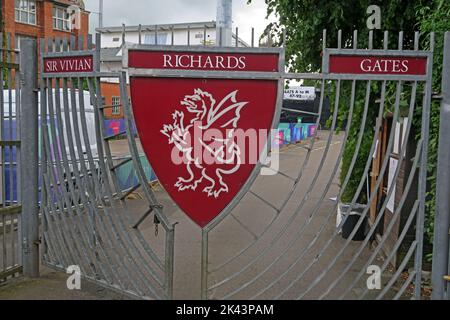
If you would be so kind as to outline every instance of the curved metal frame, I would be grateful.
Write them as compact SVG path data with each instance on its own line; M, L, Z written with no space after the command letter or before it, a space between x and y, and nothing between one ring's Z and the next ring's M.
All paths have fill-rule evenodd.
M91 38L85 51L83 38L77 40L73 37L69 39L50 39L46 49L44 40L41 41L41 71L45 58L87 55L94 55L94 73L64 73L50 74L42 73L41 85L42 158L43 168L42 173L43 189L42 209L44 220L43 237L44 241L43 260L46 265L63 270L73 264L78 264L85 279L102 285L133 298L160 299L171 299L173 294L173 267L174 225L170 223L157 205L153 193L147 184L135 143L129 134L130 153L142 185L150 211L154 210L165 232L163 260L159 257L155 250L135 224L130 214L127 196L138 188L123 191L119 186L116 171L123 163L115 164L110 146L111 137L105 137L103 119L103 106L100 81L103 76L124 81L120 73L101 73L99 68L100 46L100 37L97 38L97 50L91 50ZM95 128L88 128L85 101L85 87L87 87L91 99ZM98 158L94 157L90 147L94 142L97 146ZM90 140L89 129L95 129L95 141ZM127 128L131 130L127 120Z
M331 127L320 149L315 149L319 134L318 130L307 144L280 151L287 155L298 156L297 150L302 150L297 173L293 175L282 171L278 173L288 190L279 204L275 203L253 189L260 171L265 165L258 163L244 187L226 209L202 230L202 274L201 295L204 300L220 290L221 298L305 298L316 295L320 300L331 297L348 298L361 283L366 270L382 253L413 188L417 170L419 184L415 201L400 230L380 269L385 275L392 260L406 240L411 228L416 227L414 240L409 243L396 271L389 273L391 277L374 298L381 299L391 294L391 289L399 282L398 289L392 297L399 300L414 280L414 297L420 298L427 158L434 36L430 36L431 50L419 51L419 33L414 36L414 50L403 50L403 33L399 34L398 49L388 49L388 32L384 33L383 50L373 50L373 32L369 33L368 49L357 49L357 31L353 35L353 43L342 46L342 33L339 31L337 49L327 48L325 30L322 38L324 54L321 73L284 73L284 48L221 48L174 46L128 46L123 53L126 67L128 49L210 52L275 52L279 54L279 73L245 73L144 70L128 69L129 76L193 77L274 79L278 81L277 112L271 127L278 127L284 82L289 79L319 81L321 89L320 104L315 123L319 125L327 91L334 84L334 103ZM50 88L55 80L62 79L62 93L56 80L56 94L44 89L41 94L42 104L49 107L49 120L43 112L43 154L54 161L45 160L43 189L47 191L43 208L45 254L47 264L66 266L72 261L81 261L83 273L94 282L98 276L108 286L135 296L154 298L172 298L174 245L174 224L168 220L147 181L133 132L133 113L128 99L126 73L100 73L97 64L97 71L91 74L73 74L43 75L43 84ZM393 98L393 124L399 119L401 102L408 98L408 119L412 119L418 103L422 102L421 136L417 143L412 169L406 178L406 185L389 222L371 252L367 250L384 218L393 189L389 189L364 240L356 247L351 240L368 215L369 205L366 205L349 237L343 242L338 241L339 231L347 222L349 214L345 215L339 226L330 233L330 226L339 202L353 175L362 150L364 135L370 123L369 110L374 93L380 96L378 114L370 141L370 156L378 147L377 142L384 110L390 104L389 93ZM404 56L419 56L428 58L426 76L328 74L329 54L377 55L397 57ZM111 137L104 137L103 132L100 78L105 76L119 79L122 106L125 110L126 132L131 158L118 163L114 161L109 145ZM154 212L165 231L165 260L159 259L138 229L128 230L133 221L127 216L123 219L120 213L129 209L125 196L141 187L149 207L142 219ZM253 239L241 249L218 264L210 266L209 236L224 219L234 219L244 233L248 233ZM85 112L78 117L72 106L77 104L77 91L81 110L82 79L86 79L91 95L97 100L95 113L100 160L97 168L91 153L82 154L82 143L88 143ZM268 208L272 216L261 232L256 233L234 214L244 197L251 197ZM333 189L352 125L358 133L354 152L335 203L322 213L326 198ZM120 190L115 173L116 167L131 160L140 184L128 190ZM380 189L394 148L395 124L390 130L385 157L380 166L380 173L368 198L370 204ZM348 81L351 86L348 112L345 116L348 126L337 142L335 133L340 115L343 87ZM357 177L357 190L346 212L350 212L358 206L356 202L365 185L372 161L370 157L365 160L363 174ZM399 148L398 166L391 175L395 181L399 175L408 142L414 134L410 120L405 129L405 140ZM318 227L305 246L298 250L298 242L307 236L305 232L318 222ZM130 251L123 256L103 245L104 241ZM62 188L69 179L63 175L73 170L76 184L68 183L68 190ZM363 93L361 85L365 82L364 104L356 105L356 94ZM414 269L402 281L401 272L413 261ZM325 284L333 268L341 268L341 273ZM345 283L344 278L356 267L357 275ZM310 180L305 174L311 165L317 168ZM317 163L312 163L313 152L323 150ZM135 278L120 275L134 268L137 272ZM367 287L357 297L364 298L370 293ZM98 271L90 261L103 261ZM328 176L324 177L324 168L332 161ZM286 282L286 286L277 292L275 285ZM212 275L220 275L221 279L212 284ZM318 263L327 264L320 271L315 270ZM60 144L62 156L52 149ZM354 122L356 110L361 118L359 123ZM66 151L64 132L69 137ZM77 165L69 160L84 159ZM377 91L372 90L375 83L381 85ZM361 266L360 257L367 257ZM387 89L394 85L395 93ZM80 119L82 128L76 128ZM248 274L254 267L258 271ZM301 199L294 199L300 192ZM423 86L423 98L419 95Z

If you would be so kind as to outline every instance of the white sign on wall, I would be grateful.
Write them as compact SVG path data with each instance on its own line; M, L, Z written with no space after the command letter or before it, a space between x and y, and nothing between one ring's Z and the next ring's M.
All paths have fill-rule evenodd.
M294 86L296 87L291 87L287 89L285 89L284 94L284 99L287 100L315 100L316 96L315 89L314 87Z

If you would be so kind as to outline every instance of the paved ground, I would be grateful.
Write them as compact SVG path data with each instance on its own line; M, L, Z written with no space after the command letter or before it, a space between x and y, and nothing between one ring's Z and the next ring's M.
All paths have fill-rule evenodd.
M4 283L0 283L0 300L119 300L126 299L126 297L89 282L82 281L81 290L68 290L66 283L69 275L61 272L52 270L43 266L40 269L41 273L41 277L37 279L32 279L21 277L11 279Z
M263 232L275 216L275 210L253 195L247 195L228 218L210 234L210 272L243 249L257 237L264 234L259 242L233 262L210 274L209 285L217 284L227 277L232 277L229 282L210 292L210 298L223 298L244 284L244 289L234 292L229 298L244 299L260 294L257 298L273 298L294 282L291 289L281 296L284 300L297 298L299 292L303 292L317 279L321 280L302 298L317 298L341 273L359 249L360 242L351 242L346 250L334 261L346 241L339 236L331 238L335 228L336 203L330 199L338 194L336 162L341 146L343 136L334 136L328 151L325 140L328 133L321 132L321 139L317 142L298 185L290 199L286 199L285 207L267 233ZM155 185L155 192L170 220L177 221L175 244L174 295L175 299L199 299L200 295L201 230L180 211L159 187ZM43 277L37 280L17 279L0 288L0 299L124 299L125 297L83 281L83 291L68 291L65 285L67 275L44 268ZM259 177L251 191L276 207L281 207L286 196L292 189L292 181L285 177L278 175L274 177ZM280 153L281 170L285 176L296 177L306 155L305 144L283 148ZM370 254L370 250L366 246L335 289L327 297L336 297L347 289ZM156 238L152 219L148 219L139 227L146 240L158 252L163 253L163 232ZM138 219L146 209L147 204L139 195L127 202L132 219ZM112 144L114 155L126 155L127 146L125 141L117 141ZM289 221L314 179L317 180L295 218ZM347 298L355 298L362 292L366 277L362 277L361 284L352 289ZM241 269L265 249L269 248L266 254L240 273ZM288 228L286 234L274 242L274 237L282 228ZM283 257L278 258L291 240L294 244ZM326 160L321 166L323 152L328 152ZM295 265L287 274L283 275L290 265ZM273 267L266 269L273 261L277 262ZM256 276L258 280L254 284L251 280ZM301 274L301 281L294 281ZM280 276L280 281L272 282ZM327 186L329 191L323 192Z

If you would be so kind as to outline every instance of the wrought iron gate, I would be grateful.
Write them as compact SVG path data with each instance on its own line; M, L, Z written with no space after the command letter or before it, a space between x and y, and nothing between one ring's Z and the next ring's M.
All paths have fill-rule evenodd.
M321 97L319 110L316 115L316 126L320 123L325 97L333 98L332 117L329 129L317 132L308 143L286 147L279 151L281 170L273 177L259 177L233 212L218 226L203 229L204 257L202 279L204 284L203 297L218 299L398 299L407 296L421 297L422 263L427 167L427 158L433 50L419 51L419 33L414 35L414 50L404 50L403 33L399 33L398 44L388 44L388 32L384 34L383 49L373 49L373 32L369 36L369 44L358 50L356 30L351 44L342 43L340 32L336 49L330 49L327 45L325 31L323 35L323 60L322 73L279 74L286 80L315 80L319 84ZM391 57L412 56L426 58L426 71L422 76L375 74L341 74L330 71L330 55L358 56L371 55ZM208 239L215 234L220 237L231 230L248 235L249 241L233 253L223 258L220 242L214 249ZM371 167L378 148L383 148L383 156L379 161L379 169L371 187L366 186ZM404 181L403 188L394 200L395 183L385 191L385 196L381 201L377 196L385 186L382 181L396 181L401 174ZM357 135L345 173L339 177L345 150L351 150L347 145L349 134ZM386 139L383 146L379 135L383 128L383 118L388 110L392 117L390 128L384 131ZM351 199L344 205L340 204L347 187L356 181ZM379 273L381 286L372 287L368 282L372 273ZM415 113L418 108L422 108L422 119L413 123ZM354 224L344 240L340 235L349 224ZM351 241L366 226L360 242ZM357 94L363 92L363 103L357 100ZM403 123L401 140L398 134L400 122ZM336 214L342 214L342 219L335 224ZM260 203L250 211L249 203ZM364 169L354 170L361 161ZM341 112L344 103L347 107L346 112ZM430 41L432 48L434 39L432 34ZM357 203L364 197L365 203Z
M154 199L152 190L145 175L131 129L131 121L126 122L128 131L107 137L104 130L103 111L114 106L103 104L100 78L108 78L117 81L122 78L120 73L99 73L100 37L96 43L96 50L92 49L92 39L61 39L55 38L41 44L41 130L42 174L43 260L46 265L63 270L73 265L78 266L84 278L131 296L152 299L171 299L172 293L174 227L162 213L162 209ZM92 72L48 72L45 62L49 59L82 58L87 56L93 58ZM118 171L132 161L134 166L133 172L137 178L137 184L127 189L122 188L118 179ZM128 155L125 159L114 157L109 143L120 135L127 135L129 143ZM163 227L158 238L149 236L149 224L145 223L146 232L142 231L144 219L153 212L155 221ZM133 207L132 195L138 188L142 188L145 204Z
M321 73L278 73L281 80L314 80L320 90L320 107L315 116L315 125L319 126L326 98L334 100L328 128L318 129L308 141L272 150L272 157L280 156L280 170L272 176L259 176L229 215L221 223L202 229L201 297L207 299L307 299L421 298L428 140L433 50L419 50L419 33L414 36L414 50L404 50L403 33L399 33L398 44L388 44L389 35L385 32L382 49L373 49L373 32L369 36L369 43L359 50L356 31L352 43L342 43L340 32L336 49L328 48L325 31L323 37L323 67ZM126 73L99 73L100 38L96 38L96 50L74 39L53 39L41 49L42 61L46 58L95 55L95 71L87 73L43 73L41 81L42 195L44 262L49 266L64 269L71 265L79 265L84 277L133 296L157 299L172 298L174 258L174 226L163 211L159 201L162 191L154 192L148 182L134 133L133 116L128 96ZM423 75L337 73L330 71L330 56L362 56L419 57L427 60ZM125 109L126 130L110 137L104 134L103 110L113 107L102 103L100 80L106 76L120 82L122 105ZM136 173L137 184L122 191L117 170L131 162ZM119 135L127 135L129 156L116 161L110 144ZM153 221L162 224L165 239L148 237L148 222L143 221L152 213L156 214ZM145 205L137 205L128 197L136 191L143 192ZM86 104L85 93L89 98L92 109ZM419 109L423 113L421 118L414 117ZM139 231L142 223L147 224L144 232ZM346 167L343 172L342 163L346 156ZM404 181L396 188L398 179ZM179 262L189 266L191 261ZM351 241L359 235L359 242ZM92 123L87 115L92 112ZM336 215L342 218L336 224Z

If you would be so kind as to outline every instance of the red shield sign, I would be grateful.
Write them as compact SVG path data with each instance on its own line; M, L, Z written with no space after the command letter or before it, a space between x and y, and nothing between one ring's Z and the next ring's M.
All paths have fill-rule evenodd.
M280 81L278 75L280 53L276 51L258 52L236 50L223 52L180 50L159 51L140 47L128 48L127 56L130 79L130 87L134 117L141 142L148 159L161 184L176 203L193 221L203 228L216 217L231 208L230 204L249 183L272 127L277 124L276 119Z

